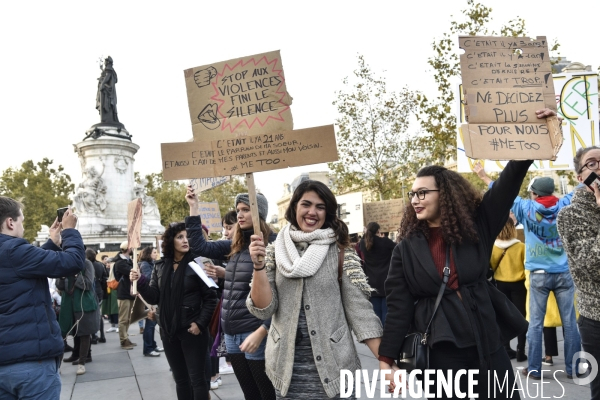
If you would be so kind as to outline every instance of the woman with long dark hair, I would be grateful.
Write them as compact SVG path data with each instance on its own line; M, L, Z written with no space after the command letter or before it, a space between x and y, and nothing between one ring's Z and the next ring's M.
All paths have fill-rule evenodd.
M337 217L337 199L326 185L317 181L308 180L301 183L295 190L285 215L288 223L280 232L275 243L265 247L265 243L259 235L253 235L250 253L254 266L252 289L246 303L250 312L262 319L273 318L266 353L266 370L277 391L277 399L311 399L339 398L341 370L357 371L361 368L351 331L355 334L358 341L366 343L376 358L382 332L381 323L368 300L372 290L361 267L360 259L350 244L347 225Z
M385 284L388 309L388 316L380 349L380 369L398 369L395 363L403 344L403 339L412 327L413 331L428 334L426 343L429 348L429 369L435 370L432 379L437 392L437 382L460 370L478 370L478 383L471 389L481 397L514 398L515 375L503 344L527 330L527 323L517 308L486 279L492 248L509 215L510 209L532 161L509 161L492 188L483 195L459 174L440 166L431 166L420 169L408 195L410 202L405 209L399 232L400 241L393 252L388 279ZM537 111L538 118L556 116L555 112L546 109ZM459 377L459 390L467 391L467 376ZM454 398L457 388L451 394L440 388L444 398ZM495 376L505 384L503 388L493 384ZM435 305L440 290L443 294L436 312ZM426 330L431 319L431 330Z
M182 222L171 224L162 235L162 251L164 258L156 264L150 280L135 270L130 271L131 282L139 279L138 290L147 303L159 305L159 317L160 333L166 356L173 373L178 400L208 400L208 388L205 376L205 362L208 345L208 326L214 309L217 303L217 296L214 288L209 288L189 265L198 256L190 250L188 235L201 234L202 226L190 226Z
M252 277L253 265L248 249L250 238L255 228L251 217L249 194L240 192L235 199L235 206L237 214L237 225L233 231L232 240L207 241L201 234L190 236L190 243L194 251L204 257L214 259L228 259L227 265L224 271L224 285L221 312L221 327L225 335L226 348L237 379L247 400L268 400L275 399L275 391L271 382L265 372L265 347L271 319L264 321L250 314L246 306L246 299L250 291L250 282ZM270 241L274 241L276 236L265 221L268 213L268 203L264 195L257 193L260 228L262 235ZM190 217L185 221L192 226L201 226L198 209L198 199L192 188L188 186L186 198L190 206ZM216 273L214 267L209 274Z
M379 223L371 222L367 225L365 233L359 244L364 260L363 268L370 284L375 290L371 295L370 300L373 305L373 309L384 325L387 313L387 309L384 284L388 274L392 252L396 244L388 238L382 236Z
M399 232L400 241L393 253L388 278L385 284L388 316L379 352L380 369L398 369L395 363L403 344L403 338L411 331L428 334L426 343L429 348L429 368L436 371L431 378L437 391L436 383L452 374L453 379L458 370L478 370L478 383L471 389L481 397L519 398L518 391L514 394L515 375L503 344L527 330L527 322L516 307L486 279L491 254L495 239L503 227L532 160L522 161L509 161L496 182L482 197L479 191L459 174L440 166L431 166L420 169L408 195L410 202L405 209ZM539 119L557 115L553 110L545 109L536 112ZM459 378L460 391L467 392L467 374ZM444 294L434 315L436 299L440 290ZM454 398L457 388L451 394L440 388L444 398ZM494 376L506 384L502 389L494 384Z

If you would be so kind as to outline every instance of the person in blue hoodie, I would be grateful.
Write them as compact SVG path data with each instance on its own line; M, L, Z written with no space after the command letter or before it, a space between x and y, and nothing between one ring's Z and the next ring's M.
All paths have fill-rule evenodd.
M541 379L542 347L542 339L543 325L549 292L554 291L564 329L564 351L567 377L571 379L576 372L572 363L573 355L581 349L581 339L576 323L576 317L574 305L574 285L568 266L567 255L557 229L557 217L560 210L570 204L573 192L569 193L560 199L553 195L555 187L554 179L548 177L533 178L528 188L531 199L516 198L511 209L517 220L523 224L524 228L526 252L525 269L530 271L530 300L529 304L530 318L527 339L529 345L528 352L528 368L523 370L523 373L533 379ZM494 183L486 174L481 164L477 163L474 170L481 179L491 187Z
M56 399L60 398L61 384L59 368L64 349L63 338L52 305L47 278L57 278L74 275L81 272L85 265L84 245L79 232L75 229L77 218L70 209L65 212L61 224L56 218L49 231L50 239L40 248L31 245L23 238L24 234L22 205L13 199L0 195L0 395L0 399L24 399L39 400Z

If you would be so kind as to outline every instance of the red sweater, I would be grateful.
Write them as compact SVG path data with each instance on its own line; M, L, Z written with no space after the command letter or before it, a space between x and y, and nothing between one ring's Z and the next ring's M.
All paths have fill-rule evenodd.
M439 226L434 228L430 228L430 233L428 243L433 260L437 270L441 277L443 278L443 271L446 261L446 245L442 236L441 229ZM457 290L459 286L458 277L451 250L450 252L450 276L447 285L451 290Z

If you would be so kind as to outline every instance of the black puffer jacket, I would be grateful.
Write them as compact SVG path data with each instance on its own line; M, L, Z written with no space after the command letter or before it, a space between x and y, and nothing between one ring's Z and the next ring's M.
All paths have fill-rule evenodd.
M243 251L233 256L228 263L226 268L221 317L221 325L224 332L230 335L254 331L264 323L269 328L271 320L264 321L259 319L250 313L246 306L246 300L250 291L250 283L252 279L253 271L253 264L246 244ZM253 232L251 231L244 231L245 238L245 242L249 244L249 238ZM273 242L276 238L276 234L272 233L269 238L269 243Z
M269 329L271 320L261 320L250 314L246 306L246 300L250 291L250 282L252 278L253 266L247 244L240 253L234 255L227 263L223 295L223 303L221 313L221 325L224 332L230 335L248 332L255 330L263 324ZM231 241L225 240L210 242L205 240L202 232L200 216L188 216L185 222L188 229L188 239L192 250L203 257L215 259L224 259L231 250ZM245 242L248 244L252 231L245 232ZM272 233L269 237L269 244L276 239L276 234Z

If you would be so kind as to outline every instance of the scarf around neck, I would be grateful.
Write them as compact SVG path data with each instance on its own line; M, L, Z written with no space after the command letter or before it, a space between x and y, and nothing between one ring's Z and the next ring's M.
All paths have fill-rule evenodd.
M160 289L160 312L159 316L161 327L167 337L171 342L175 337L181 325L181 310L184 294L184 286L185 272L190 261L193 261L194 257L191 251L188 251L182 258L176 271L173 271L173 258L165 258L163 270L163 276Z
M279 233L275 242L275 258L277 261L277 271L287 278L301 278L313 276L319 269L324 261L331 244L336 242L335 232L330 228L324 229L319 229L312 232L304 232L299 230L288 223ZM297 246L306 247L306 250L300 256Z

